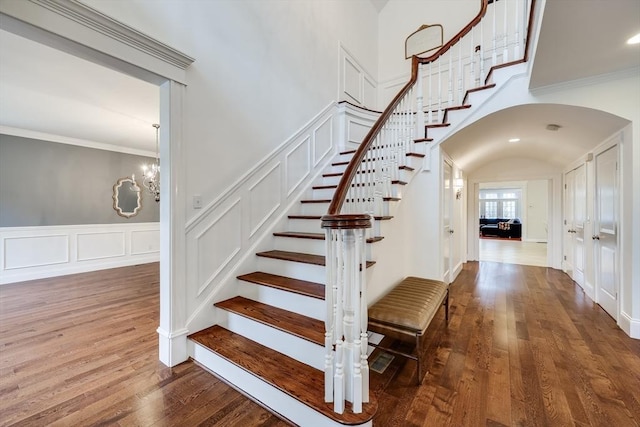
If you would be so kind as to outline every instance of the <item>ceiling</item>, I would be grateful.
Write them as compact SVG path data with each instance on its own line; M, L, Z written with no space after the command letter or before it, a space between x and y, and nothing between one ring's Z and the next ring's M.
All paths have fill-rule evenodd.
M25 129L61 137L67 141L86 142L122 150L141 150L151 153L155 150L155 131L151 125L159 121L159 90L157 86L125 75L4 31L0 29L0 132L10 133L15 129ZM628 46L623 42L640 31L640 0L547 0L538 46L534 57L531 87L537 88L582 78L640 67L640 45ZM444 147L458 165L468 173L495 159L510 157L530 158L549 161L561 167L578 158L625 124L622 119L589 109L555 105L526 105L497 112L461 130L446 141ZM563 126L558 132L549 132L544 128L550 122ZM379 11L388 0L371 0ZM516 136L522 140L517 144L509 144L506 140ZM550 159L547 152L555 152Z
M159 87L0 29L0 132L28 137L33 132L42 133L45 138L49 136L51 140L135 152L155 153L155 130L151 125L159 122Z

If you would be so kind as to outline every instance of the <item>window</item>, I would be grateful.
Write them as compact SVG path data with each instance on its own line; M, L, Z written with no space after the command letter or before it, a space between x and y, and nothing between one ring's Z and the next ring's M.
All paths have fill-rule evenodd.
M481 189L479 195L480 201L479 205L480 211L479 213L481 218L501 218L510 219L519 217L520 213L521 197L521 189Z

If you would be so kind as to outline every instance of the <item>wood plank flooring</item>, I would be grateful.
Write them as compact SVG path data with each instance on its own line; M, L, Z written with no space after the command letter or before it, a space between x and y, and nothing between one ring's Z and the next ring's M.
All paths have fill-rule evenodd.
M372 391L378 395L379 410L374 419L374 426L583 426L630 427L640 425L640 341L628 338L608 315L596 305L562 272L547 268L486 262L467 264L451 289L451 320L445 328L443 309L438 312L424 340L425 367L428 371L419 387L415 386L416 363L396 357L384 374L371 374ZM145 265L0 286L0 426L198 426L283 426L288 425L190 361L169 369L157 361L158 289L158 265Z
M170 369L158 362L159 287L157 263L0 286L0 426L188 426L205 425L228 426L288 426L283 422L191 361Z

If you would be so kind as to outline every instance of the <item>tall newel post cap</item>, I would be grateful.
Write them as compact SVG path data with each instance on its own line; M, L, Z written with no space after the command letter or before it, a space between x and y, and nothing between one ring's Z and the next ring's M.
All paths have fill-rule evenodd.
M321 221L322 228L337 229L364 229L372 227L371 216L367 214L341 214L337 215L326 215L322 216Z

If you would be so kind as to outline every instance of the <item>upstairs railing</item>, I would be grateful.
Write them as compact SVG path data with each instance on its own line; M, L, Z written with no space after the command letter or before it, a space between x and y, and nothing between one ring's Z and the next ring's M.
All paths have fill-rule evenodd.
M428 57L411 57L411 79L391 101L365 137L345 170L329 207L327 215L322 217L322 226L326 231L326 266L325 377L325 402L334 402L334 412L342 413L345 409L345 401L351 402L353 412L358 413L369 399L367 348L366 246L366 232L375 216L384 215L384 201L393 197L392 186L411 154L415 141L424 141L426 125L442 123L447 110L465 106L467 91L484 86L493 69L526 61L535 0L481 0L480 11L474 19L450 40Z

